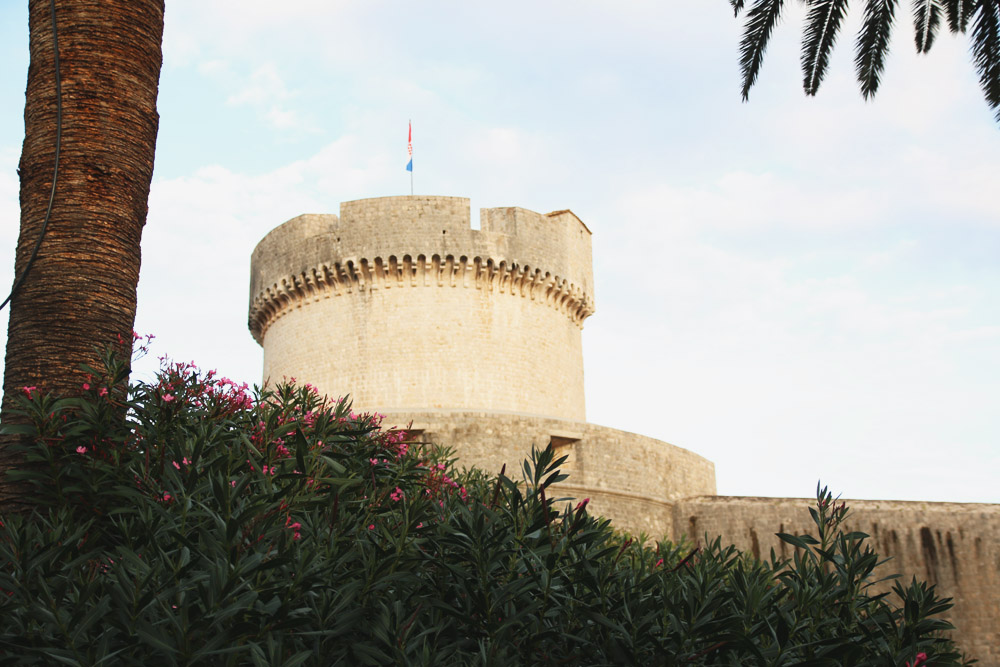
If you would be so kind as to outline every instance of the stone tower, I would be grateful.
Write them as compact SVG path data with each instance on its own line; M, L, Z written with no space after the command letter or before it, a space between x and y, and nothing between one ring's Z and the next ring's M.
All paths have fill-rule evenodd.
M330 396L350 393L356 405L384 412L403 410L500 410L578 420L585 419L581 331L583 320L593 312L590 230L568 210L543 215L520 208L485 209L481 214L481 230L470 229L469 199L450 197L389 197L342 203L341 215L300 215L272 231L257 246L251 260L250 330L264 349L264 377L304 377Z
M583 321L594 312L591 232L570 210L541 214L521 208L482 209L480 230L471 230L468 198L403 196L344 202L338 215L301 215L272 230L252 252L249 328L264 350L264 379L294 378L311 383L330 397L350 394L356 410L383 412L391 424L408 428L417 439L453 447L463 465L476 465L496 472L506 463L513 471L535 446L553 445L570 458L563 467L571 478L561 486L568 495L591 498L593 508L629 529L662 534L672 530L672 502L680 498L715 493L714 465L698 455L655 439L586 423L581 335Z
M264 350L264 380L294 377L332 396L351 394L357 410L376 410L420 440L451 446L463 463L497 472L503 464L516 471L533 446L552 445L568 457L563 469L570 478L559 485L564 495L591 499L591 510L612 519L617 528L697 542L707 535L719 535L753 555L766 556L772 548L785 557L787 544L774 537L775 531L797 533L811 530L804 500L716 496L714 464L691 452L662 441L585 422L581 326L594 309L590 230L569 210L540 214L516 207L481 210L481 230L471 230L468 199L445 197L390 197L342 203L340 215L300 215L271 231L252 254L249 328ZM905 582L912 575L938 585L942 594L956 597L956 606L948 615L959 628L956 639L985 665L1000 665L1000 505L848 500L854 510L853 529L871 534L882 556L892 556Z

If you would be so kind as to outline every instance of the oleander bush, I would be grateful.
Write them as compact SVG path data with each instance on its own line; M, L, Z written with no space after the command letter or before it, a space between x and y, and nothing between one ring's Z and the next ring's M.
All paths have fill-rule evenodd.
M38 507L29 515L4 515L0 532L0 663L7 665L365 665L941 665L962 664L953 644L940 634L952 626L936 617L951 605L924 583L896 584L892 595L872 593L878 559L861 535L840 530L848 510L820 488L813 512L817 536L781 536L797 547L794 559L758 561L716 540L702 548L630 538L587 511L587 503L556 497L562 460L549 449L531 453L519 480L455 468L446 452L406 443L403 432L382 429L378 415L354 414L346 402L328 402L307 385L282 384L270 390L254 391L186 364L165 364L155 382L128 384L128 364L108 353L106 368L93 372L81 398L56 398L25 387L23 409L31 424L6 429L25 434L25 466L11 476L29 489Z

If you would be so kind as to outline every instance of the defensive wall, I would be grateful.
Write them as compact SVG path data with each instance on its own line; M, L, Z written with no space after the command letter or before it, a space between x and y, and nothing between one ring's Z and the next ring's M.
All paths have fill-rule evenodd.
M1000 666L1000 505L990 504L846 500L851 511L844 527L869 534L871 545L881 557L891 559L877 570L884 574L901 573L899 581L906 586L914 576L936 586L942 595L954 598L954 607L944 615L957 627L955 638L961 648L986 666ZM767 559L772 548L779 557L790 558L794 548L778 539L776 533L817 534L807 509L816 501L803 499L704 496L676 501L672 509L675 540L683 536L696 543L702 543L706 535L717 536L746 552ZM880 590L890 590L892 583L885 583Z
M559 456L568 456L561 468L570 477L558 485L561 494L579 499L591 498L591 510L612 519L617 527L631 532L659 536L673 534L674 501L691 495L714 494L716 490L714 464L687 450L646 436L588 423L493 411L387 411L384 423L410 429L411 440L452 446L457 450L462 465L498 472L506 464L508 477L520 479L521 462L530 455L532 447L542 449L551 444Z
M591 509L625 530L694 541L717 535L754 555L790 555L790 547L775 537L776 532L813 532L805 499L716 497L714 464L689 451L651 438L585 422L581 327L594 308L590 231L570 210L541 214L516 207L480 210L481 230L471 229L468 199L450 197L389 197L342 203L340 215L301 215L272 230L252 252L249 330L264 349L264 379L290 377L310 382L332 397L350 394L357 409L385 412L388 424L410 428L413 439L453 447L462 464L498 472L504 464L513 478L533 447L553 446L569 458L563 468L570 478L559 486L563 495L591 499ZM871 534L875 550L893 559L882 569L937 584L940 594L956 598L949 617L956 626L955 640L984 666L1000 666L1000 505L849 501L854 513L848 527Z

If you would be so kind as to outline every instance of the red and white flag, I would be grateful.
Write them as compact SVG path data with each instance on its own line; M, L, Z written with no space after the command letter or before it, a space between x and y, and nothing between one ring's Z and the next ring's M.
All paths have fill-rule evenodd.
M413 170L413 163L412 156L413 152L412 143L412 123L408 121L408 149L409 161L406 167L406 170L412 172Z

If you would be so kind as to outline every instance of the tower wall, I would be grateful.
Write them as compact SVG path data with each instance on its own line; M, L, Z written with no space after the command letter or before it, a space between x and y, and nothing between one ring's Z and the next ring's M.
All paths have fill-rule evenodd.
M468 199L447 197L391 197L343 203L340 215L303 215L274 229L257 246L251 260L250 329L264 349L264 378L296 377L308 380L323 392L335 396L350 393L356 405L365 409L392 410L444 409L509 411L582 421L585 415L581 337L582 321L593 312L590 231L569 211L541 214L519 208L483 209L480 230L471 230Z

